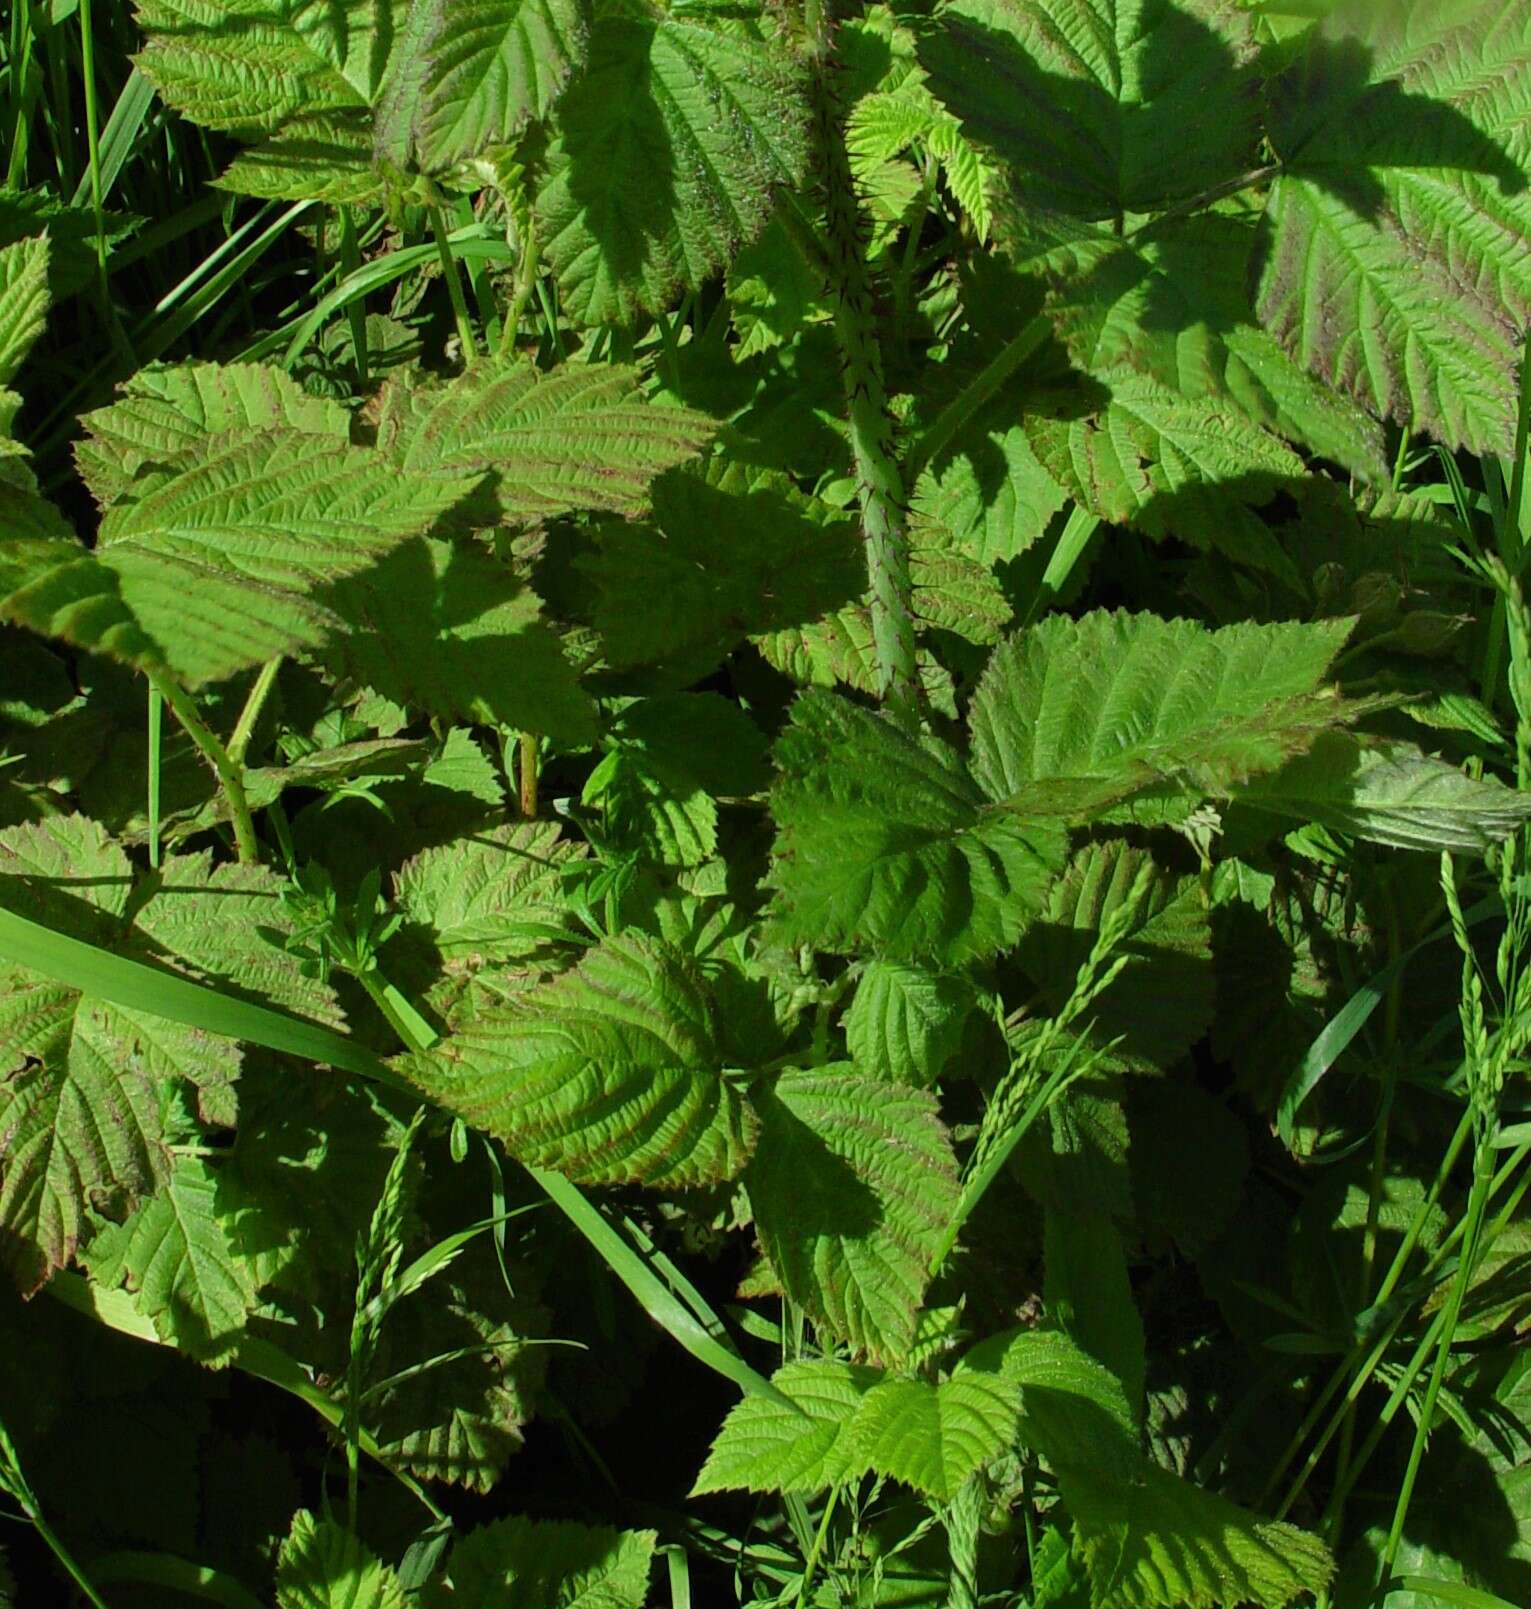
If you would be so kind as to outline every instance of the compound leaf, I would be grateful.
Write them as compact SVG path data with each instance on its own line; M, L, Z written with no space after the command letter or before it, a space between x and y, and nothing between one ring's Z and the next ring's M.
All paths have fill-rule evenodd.
M18 241L0 248L0 387L7 386L44 328L49 307L49 268L50 246L46 236Z
M1248 1603L1279 1609L1304 1593L1320 1591L1333 1574L1333 1561L1319 1540L1293 1526L1267 1521L1149 1461L1139 1449L1125 1399L1114 1377L1060 1334L1042 1331L1024 1331L993 1339L969 1354L955 1378L991 1372L1021 1387L1021 1436L1052 1464L1090 1574L1092 1603L1100 1609L1233 1609Z
M0 485L0 611L16 622L144 668L167 668L190 687L221 679L281 654L317 645L341 626L337 615L314 595L317 588L363 570L402 542L427 529L472 485L472 477L399 476L375 451L287 427L230 438L207 438L140 497L109 508L93 553L66 537L41 501Z
M1308 754L1239 792L1240 806L1281 818L1320 823L1337 831L1389 847L1435 853L1445 850L1479 853L1504 839L1531 818L1531 798L1488 777L1477 779L1405 742L1364 745L1346 733L1326 734Z
M0 1246L25 1289L34 1289L69 1259L86 1230L86 1208L118 1214L172 1175L165 1128L170 1097L186 1084L195 1087L202 1121L231 1125L240 1055L238 1044L152 1013L90 997L16 966L0 977ZM210 872L207 856L172 857L144 888L135 890L130 863L98 826L81 817L57 817L0 832L0 896L7 908L65 933L328 1024L340 1020L329 988L302 975L299 962L281 947L292 926L278 898L279 881L258 867L226 866Z
M245 0L137 0L138 19L147 41L136 62L167 102L197 124L247 137L270 133L294 115L338 112L367 106L381 81L393 29L375 13L391 9L379 0L343 0L335 5L313 6L302 0L277 0L257 5Z
M1292 573L1291 562L1254 511L1303 481L1306 466L1291 448L1236 407L1207 398L1192 400L1140 373L1118 369L1106 375L1110 395L1097 410L1077 417L1032 416L1026 423L1035 455L1051 476L1092 512L1111 523L1135 525L1156 538L1178 537L1195 546L1221 550L1237 561L1284 575Z
M941 10L940 25L921 43L920 56L934 92L961 122L963 132L1010 165L1018 197L1027 209L1093 220L1156 211L1197 194L1251 166L1258 135L1258 105L1248 73L1253 37L1246 11L1227 0L959 0Z
M500 1139L527 1165L557 1170L580 1182L626 1182L685 1187L734 1177L754 1146L755 1118L725 1078L711 1000L694 965L679 950L630 932L607 939L574 970L484 1011L429 1052L402 1060L399 1068L425 1096Z
M425 538L403 544L369 571L337 583L327 598L347 629L332 641L328 656L384 696L440 719L476 721L545 735L570 743L588 742L595 734L594 708L552 628L543 621L540 600L522 577L471 541Z
M387 187L372 162L372 120L361 112L335 112L294 117L278 132L236 157L213 184L221 190L265 200L313 200L335 205L381 205L387 197Z
M690 681L712 669L744 636L808 623L859 597L865 586L865 563L854 524L838 511L799 492L786 477L717 458L695 473L673 473L654 484L652 528L610 525L600 530L598 550L580 563L595 585L595 620L612 663L625 666L653 661L673 668L676 679ZM648 590L667 599L664 609L633 609L632 596Z
M853 1348L877 1360L906 1355L941 1233L956 1207L959 1190L955 1158L932 1095L863 1076L845 1065L784 1074L758 1096L762 1137L745 1179L762 1244L788 1295Z
M1231 403L1253 422L1297 442L1375 483L1388 475L1380 425L1353 399L1308 372L1255 318L1247 290L1256 235L1249 221L1221 213L1205 213L1158 228L1141 241L1124 241L1105 232L1054 250L1050 257L1050 314L1076 363L1108 380L1114 372L1131 368L1186 398L1214 401L1219 418ZM1250 437L1266 450L1263 436Z
M76 465L98 503L105 507L121 498L147 466L162 465L196 449L210 436L286 428L343 442L349 439L350 413L339 402L306 394L284 370L272 365L253 363L221 364L197 361L172 365L154 364L140 370L125 384L117 401L80 417L87 436L75 446Z
M1127 960L1114 981L1091 1004L1092 1038L1103 1046L1119 1040L1104 1056L1103 1066L1156 1070L1173 1065L1211 1025L1214 992L1208 902L1196 877L1176 877L1156 864L1140 908L1117 953ZM1062 1008L1107 916L1127 901L1143 868L1154 860L1149 853L1116 840L1083 846L1051 889L1046 907L1022 938L1016 959L1042 988L1052 1009Z
M586 852L582 845L565 840L554 823L524 822L470 835L425 850L404 864L398 875L396 902L407 923L406 932L422 932L446 969L475 970L485 965L523 963L569 943L573 935L562 894L564 869Z
M974 998L970 986L962 978L910 964L874 958L865 968L845 1019L846 1045L859 1069L875 1076L915 1085L929 1085L936 1080L962 1040L963 1025Z

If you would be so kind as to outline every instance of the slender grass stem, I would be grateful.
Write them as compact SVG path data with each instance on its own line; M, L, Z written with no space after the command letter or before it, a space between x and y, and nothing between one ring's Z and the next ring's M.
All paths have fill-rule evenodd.
M22 1470L17 1452L4 1426L0 1424L0 1488L15 1500L38 1535L87 1600L98 1609L110 1609L93 1584L49 1523Z
M358 298L347 304L346 314L353 345L353 358L358 388L365 390L369 383L370 368L365 310L362 298ZM340 261L343 272L348 277L361 267L361 259L352 209L347 204L337 208L340 224Z
M831 1489L825 1503L819 1524L815 1532L812 1545L805 1561L803 1574L799 1582L796 1600L797 1609L802 1609L811 1601L810 1594L840 1495L841 1488L837 1486Z
M157 869L161 858L160 831L163 698L158 688L151 684L147 691L148 792L147 803L148 829L148 854L151 868Z
M1379 1583L1391 1575L1414 1493L1466 1295L1474 1273L1482 1227L1494 1175L1492 1156L1486 1137L1480 1136L1458 1268L1441 1320L1435 1356L1394 1512L1379 1566Z
M446 284L461 347L464 365L471 365L479 355L459 268L451 247L447 227L439 204L433 202L427 210L438 259Z

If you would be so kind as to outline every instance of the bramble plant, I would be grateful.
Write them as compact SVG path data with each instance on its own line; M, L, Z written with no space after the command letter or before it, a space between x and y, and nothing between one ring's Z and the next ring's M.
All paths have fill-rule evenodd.
M298 1609L680 1609L732 1602L832 1609L1506 1608L1531 1601L1531 969L1531 618L1524 595L1531 371L1531 5L1522 0L139 0L17 0L0 35L0 1444L0 1602Z

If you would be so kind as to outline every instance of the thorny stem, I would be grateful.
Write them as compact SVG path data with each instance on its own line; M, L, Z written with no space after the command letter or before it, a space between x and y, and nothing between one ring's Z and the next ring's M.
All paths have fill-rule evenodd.
M260 849L243 783L242 767L231 758L229 752L200 717L192 699L171 677L151 670L147 675L219 779L229 808L238 857L241 863L257 863L260 858Z
M836 331L841 352L849 427L868 571L878 696L908 716L914 711L917 687L915 637L903 479L896 459L870 278L863 242L863 228L844 140L843 113L835 84L828 20L818 0L805 0L804 18L815 63L815 120Z

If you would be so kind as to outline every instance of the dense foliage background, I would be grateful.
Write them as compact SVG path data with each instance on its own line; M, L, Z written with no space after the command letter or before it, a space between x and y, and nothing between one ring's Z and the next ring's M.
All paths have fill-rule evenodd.
M738 1603L1093 1609L1300 1603L1498 1609L1531 1601L1531 1130L1524 1073L1531 1028L1531 621L1522 592L1531 378L1531 5L1524 0L676 0L16 0L0 45L0 1305L0 1603L609 1609Z

